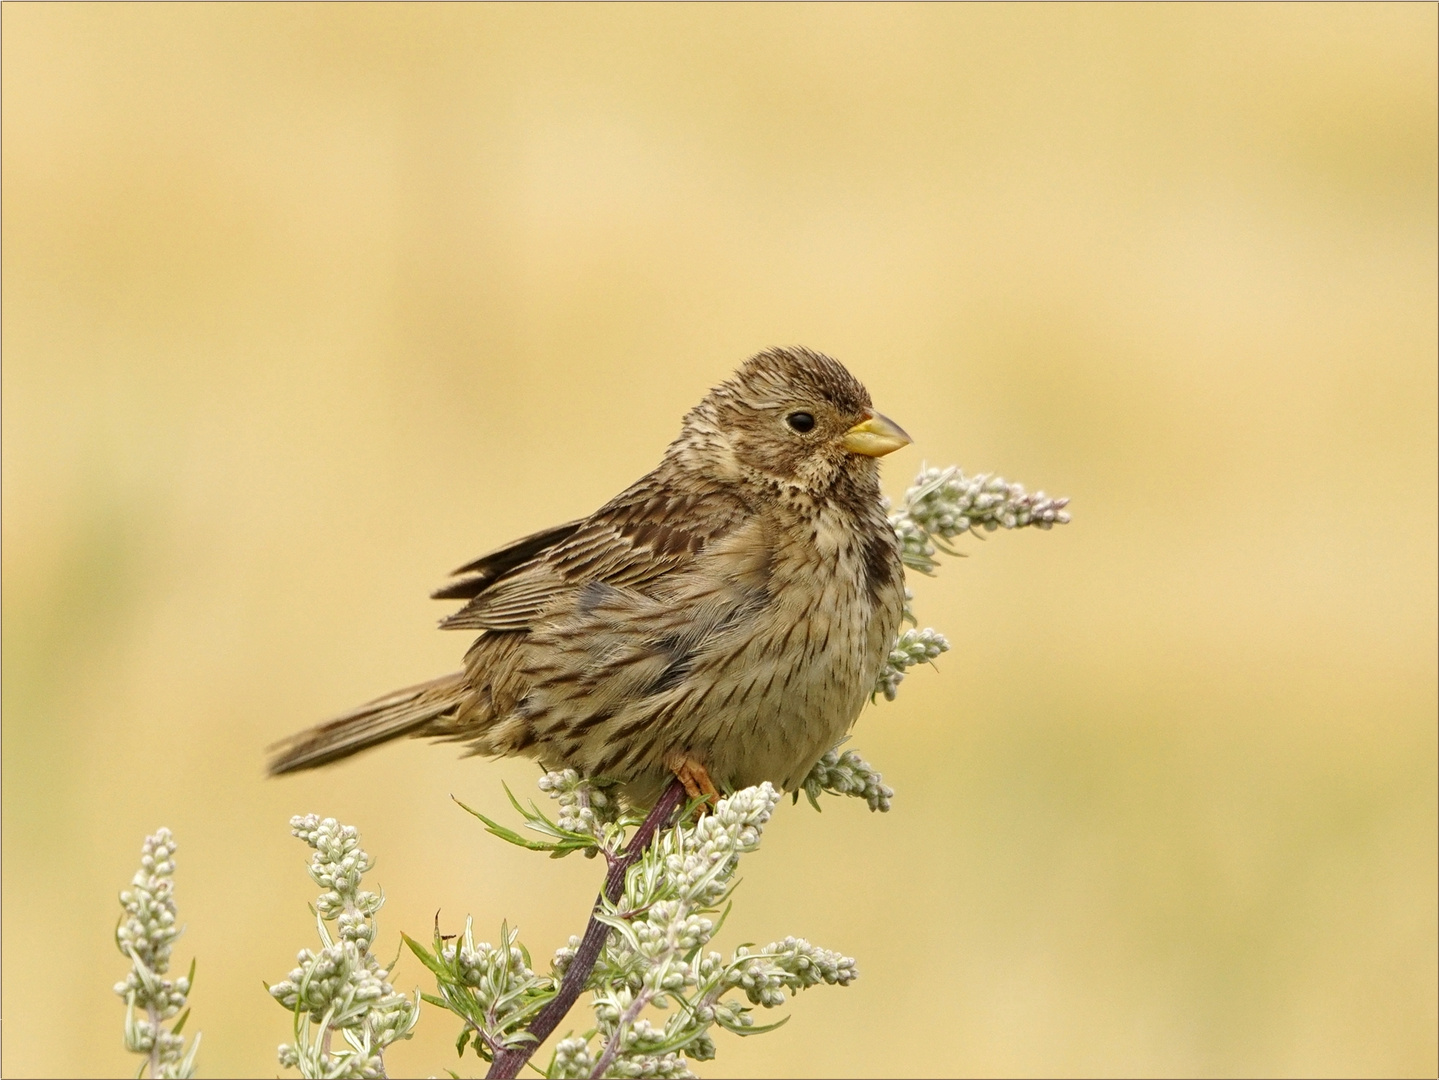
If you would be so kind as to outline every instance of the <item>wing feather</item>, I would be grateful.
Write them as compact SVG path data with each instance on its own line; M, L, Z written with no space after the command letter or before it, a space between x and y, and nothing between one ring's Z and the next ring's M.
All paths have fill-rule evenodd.
M431 594L433 599L473 599L501 578L537 555L568 538L585 522L583 518L533 533L467 564L454 571L451 576L471 575L462 580L449 584Z
M476 593L464 607L440 623L446 629L516 630L529 628L542 614L573 600L576 593L591 581L639 591L686 569L706 548L745 519L748 510L732 490L716 484L682 494L664 490L669 486L651 474L574 527L554 544L544 547L525 563L511 567ZM533 538L527 538L496 554L516 549Z

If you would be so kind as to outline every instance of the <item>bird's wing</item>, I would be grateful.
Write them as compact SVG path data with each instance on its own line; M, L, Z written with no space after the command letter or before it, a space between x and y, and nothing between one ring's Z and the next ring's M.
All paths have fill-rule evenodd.
M527 630L541 613L548 612L593 582L639 591L685 571L702 551L745 519L746 507L731 491L715 486L692 490L677 490L647 477L573 528L570 534L489 583L464 607L440 623L447 629Z
M586 519L578 519L533 533L473 561L455 570L451 576L463 578L445 586L431 594L433 599L474 599L500 579L533 558L573 535Z

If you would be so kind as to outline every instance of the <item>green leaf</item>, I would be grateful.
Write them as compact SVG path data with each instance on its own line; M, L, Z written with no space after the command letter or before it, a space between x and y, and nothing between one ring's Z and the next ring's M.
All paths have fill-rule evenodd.
M460 807L483 822L490 833L512 844L531 850L549 852L553 858L560 858L573 852L593 849L598 847L597 839L587 834L577 833L562 829L531 804L531 810L524 809L506 785L505 789L513 806L526 820L527 826L555 838L549 841L540 841L527 838L456 799Z
M776 1022L765 1025L753 1026L745 1028L731 1027L724 1025L730 1032L743 1037L762 1034L778 1029L790 1021L790 1016L786 1016Z
M502 781L502 786L511 804L518 813L528 821L532 821L536 818L547 820L531 800L529 812L521 804L508 786L506 782Z
M171 1029L171 1034L178 1036L182 1033L185 1024L189 1017L191 1012L191 1008L187 1008Z
M527 826L535 830L562 840L571 840L577 838L591 844L595 842L585 834L579 834L563 828L544 814L532 800L529 803L529 810L525 809L504 782L501 783L513 807L525 818Z
M452 978L453 975L438 957L428 952L423 946L402 932L401 937L405 943L423 964L427 968L438 977Z
M728 918L732 908L732 899L727 899L725 907L714 926L710 937L711 941L718 936Z
M967 557L966 553L955 550L944 541L943 538L926 530L926 534L937 549L947 555L962 558ZM977 535L980 540L986 539L983 535Z
M490 833L510 843L530 850L547 851L553 850L553 845L539 841L530 840L494 821L456 798L453 800L465 811L482 821Z
M604 924L609 926L623 937L629 947L635 951L639 951L639 941L629 920L623 916L596 911L592 914L592 918Z

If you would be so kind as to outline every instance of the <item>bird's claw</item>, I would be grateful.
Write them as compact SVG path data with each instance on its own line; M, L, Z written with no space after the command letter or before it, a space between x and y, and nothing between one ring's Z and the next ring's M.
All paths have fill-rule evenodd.
M688 755L682 754L673 754L668 763L672 772L683 785L690 799L703 799L700 809L701 814L705 813L718 801L720 794L703 764Z

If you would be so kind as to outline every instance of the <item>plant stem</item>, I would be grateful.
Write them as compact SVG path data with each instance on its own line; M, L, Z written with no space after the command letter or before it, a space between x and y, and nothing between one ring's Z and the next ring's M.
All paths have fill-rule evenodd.
M601 1078L617 1054L627 1030L634 1022L649 1002L652 996L648 990L641 990L634 998L617 1023L613 1037L609 1040L599 1060L595 1065L591 1075L591 1080Z
M610 864L601 896L597 899L583 938L575 956L567 967L557 994L536 1016L526 1030L534 1038L495 1055L485 1080L512 1080L569 1011L583 990L611 929L594 915L602 909L605 900L614 904L622 894L627 871L643 854L655 837L686 799L685 787L677 778L669 785L650 811L621 856Z
M151 1080L159 1080L161 1073L160 1042L161 1030L161 1019L159 1011L153 1003L147 1005L147 1011L153 1035L153 1040L149 1056L149 1063Z

